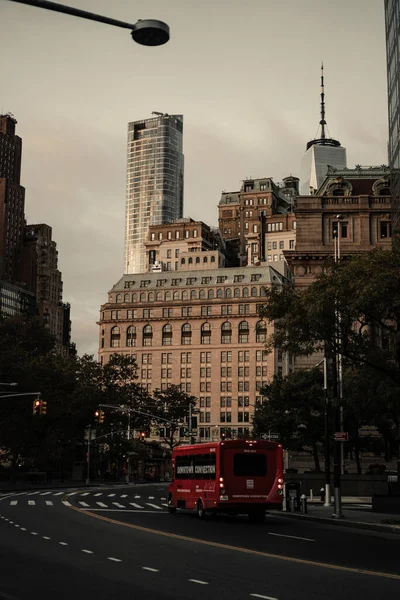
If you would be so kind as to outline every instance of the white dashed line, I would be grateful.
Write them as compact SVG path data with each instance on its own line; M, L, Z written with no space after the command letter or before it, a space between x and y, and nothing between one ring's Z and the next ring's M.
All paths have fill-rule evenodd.
M108 497L113 497L117 494L113 493L112 494L108 494Z
M13 525L17 528L20 528L20 525L17 524Z
M165 500L168 498L165 497L161 497L161 500Z
M85 507L89 507L90 505L82 501L79 501L79 504Z
M98 501L97 503L96 501L96 504L102 507L107 508L107 505L103 503Z
M294 539L311 542L315 542L315 540L313 539L301 537L294 536L290 535L280 534L269 532L268 531L268 535L269 535L277 537L282 537L287 538Z
M195 583L204 585L208 585L208 582L202 581L203 580L192 579L188 579L188 581Z
M49 506L53 506L53 501L47 500L46 499L45 504Z
M96 497L103 495L102 493L98 493L94 494L95 498Z
M35 536L39 534L36 532L30 532L32 536L33 535Z
M10 501L10 505L13 506L17 505L18 503L18 501L16 500L12 500L14 501Z
M260 598L260 599L269 600L278 600L277 598L264 595L256 594L250 594L251 597Z
M33 506L35 505L35 501L33 500L28 500L28 505Z
M57 496L61 495L65 492L62 491L60 492L55 493L52 495Z
M134 499L138 499L142 497L140 495L136 495L135 494Z
M13 521L9 521L10 524L14 524L14 522Z
M153 508L160 510L162 510L161 507L151 503L146 503L146 505L151 506Z
M58 542L59 545L66 546L69 544L65 542Z
M148 497L149 500L154 500L154 497Z
M125 506L117 502L113 502L111 503L119 508L125 508Z
M47 491L47 492L40 493L41 496L49 495L53 493L51 491Z
M21 529L20 527L21 531L26 531L26 528L21 527Z
M168 504L166 503L162 503L162 506L167 507L168 507Z
M76 491L72 491L74 492L70 492L68 495L70 496L75 495L80 492Z
M108 560L115 562L122 562L122 560L117 558L111 557L107 557Z
M90 494L90 492L86 492L79 495L83 496L86 496Z
M86 549L82 549L81 551L88 554L93 554L93 551Z
M62 501L63 505L70 507L72 506L71 503L67 502L69 501L64 500Z
M42 536L42 538L46 540L49 540L52 539L48 536Z
M135 503L128 503L133 506L135 506L133 507L140 509L144 507L140 505Z
M159 572L159 569L157 569L149 567L142 567L143 570L146 570L152 572Z
M123 494L122 496L121 494L121 498L126 498L127 496L127 494Z

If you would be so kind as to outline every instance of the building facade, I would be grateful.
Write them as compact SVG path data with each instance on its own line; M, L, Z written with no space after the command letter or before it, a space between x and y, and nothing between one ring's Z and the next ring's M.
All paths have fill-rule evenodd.
M292 367L287 357L278 352L267 354L264 343L274 327L259 318L257 311L266 287L282 285L284 277L270 267L265 265L241 268L217 268L155 272L138 275L124 275L108 294L108 302L101 307L100 318L99 360L104 365L114 352L134 356L138 366L138 382L150 390L167 388L170 383L180 385L182 390L197 397L200 411L198 418L198 441L219 439L221 432L234 436L248 435L255 405L261 401L261 389L274 373L287 373ZM208 255L208 251L193 254Z
M391 170L392 214L393 229L396 233L400 233L400 4L399 0L385 0L386 49L387 61L388 114L389 134L389 162Z
M7 317L11 317L23 313L32 315L36 314L36 299L34 294L28 290L4 281L0 281L0 315Z
M325 118L325 94L323 64L321 67L321 113L319 125L319 137L308 142L306 147L306 151L302 158L301 162L300 183L301 181L300 191L302 195L306 195L315 194L322 184L325 179L329 166L340 168L344 168L347 166L346 149L342 147L339 141L332 138L327 135L327 124Z
M129 123L128 128L126 204L125 233L125 250L124 273L140 273L146 271L146 257L144 244L147 239L149 226L170 222L183 216L184 161L183 150L183 116L155 113L156 117Z

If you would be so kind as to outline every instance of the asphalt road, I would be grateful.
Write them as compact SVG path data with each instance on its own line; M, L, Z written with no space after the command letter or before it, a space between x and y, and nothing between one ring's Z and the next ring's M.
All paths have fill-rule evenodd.
M0 600L52 599L56 598L73 600L134 599L239 599L262 598L284 600L319 598L345 600L359 596L366 600L379 597L397 597L400 591L399 536L370 532L284 518L270 514L264 525L251 525L243 518L218 518L203 523L190 514L169 515L166 510L166 485L155 484L75 492L71 494L52 491L15 494L0 496Z

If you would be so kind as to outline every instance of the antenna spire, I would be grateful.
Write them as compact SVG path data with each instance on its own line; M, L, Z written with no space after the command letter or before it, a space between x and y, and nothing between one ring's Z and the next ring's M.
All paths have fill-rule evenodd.
M321 139L325 139L326 138L325 131L326 120L325 119L325 99L324 84L324 80L323 61L321 64L321 118L320 122L321 128Z

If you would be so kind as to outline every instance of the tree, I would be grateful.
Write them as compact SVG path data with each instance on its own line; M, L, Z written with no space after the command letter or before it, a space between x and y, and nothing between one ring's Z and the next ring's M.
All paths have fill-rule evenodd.
M274 375L272 382L263 388L261 392L266 399L263 404L257 407L253 417L254 434L259 435L270 430L280 433L283 446L290 450L307 451L312 453L316 470L320 471L318 447L324 438L324 410L323 377L320 369L295 371L287 376Z
M156 390L154 393L154 416L160 418L160 420L155 419L154 425L158 427L164 432L163 439L171 451L175 447L181 443L177 435L181 427L187 426L189 414L189 408L191 404L191 411L192 415L198 414L198 409L196 408L197 398L187 394L181 390L179 386L175 385L171 385L165 390Z

